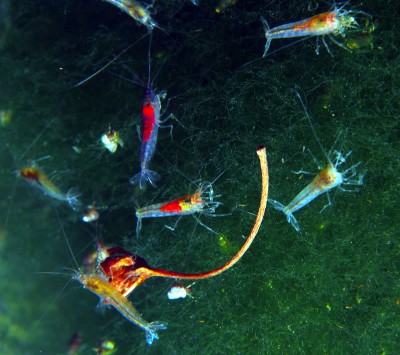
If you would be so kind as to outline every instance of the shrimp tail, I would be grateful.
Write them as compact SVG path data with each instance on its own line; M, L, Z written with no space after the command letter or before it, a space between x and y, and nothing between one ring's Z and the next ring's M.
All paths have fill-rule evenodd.
M265 36L267 40L265 46L263 56L264 57L266 56L270 46L271 42L272 39L268 37L268 36L270 29L270 28L266 20L262 15L261 17L261 21L263 25L264 33L265 31Z
M82 204L78 199L78 198L80 195L75 188L71 188L67 193L65 199L73 210L76 211L82 206Z
M157 332L159 330L163 330L167 328L167 323L163 322L156 321L151 323L150 322L148 329L147 329L145 334L147 343L150 345L151 345L155 338L157 341L159 338Z
M288 222L294 227L297 232L300 232L300 227L298 222L291 212L287 211L285 211L285 206L281 203L275 200L271 199L268 200L268 201L276 210L281 211L286 215L287 219Z
M157 172L146 169L144 170L143 170L139 173L135 175L129 180L130 184L134 185L138 185L142 189L144 185L144 184L147 180L153 187L156 187L155 181L156 183L159 179L160 181L160 176Z

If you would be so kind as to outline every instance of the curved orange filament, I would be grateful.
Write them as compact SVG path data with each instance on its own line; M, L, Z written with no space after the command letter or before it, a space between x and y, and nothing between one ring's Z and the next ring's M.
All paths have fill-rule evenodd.
M243 245L237 253L226 263L220 267L210 271L199 273L184 273L152 268L148 266L145 260L128 252L121 248L114 248L117 252L113 254L113 248L110 248L111 253L106 252L109 256L100 262L100 266L111 283L126 297L139 285L144 282L147 278L154 277L159 277L179 279L190 279L195 280L209 278L220 274L230 268L237 263L248 249L254 240L258 232L264 216L268 197L269 180L267 160L265 147L258 147L257 154L259 158L262 176L262 183L261 198L258 213L253 227L248 237ZM112 256L118 254L121 256Z

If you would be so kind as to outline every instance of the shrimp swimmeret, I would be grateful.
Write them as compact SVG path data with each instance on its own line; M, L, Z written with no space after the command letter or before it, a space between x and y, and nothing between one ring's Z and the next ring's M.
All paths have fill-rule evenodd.
M266 43L264 51L263 58L267 55L272 39L307 37L321 37L323 43L329 54L332 55L324 36L328 36L331 41L337 45L349 51L347 47L337 40L334 36L338 36L345 37L348 30L360 30L360 25L357 19L357 17L365 19L371 17L370 15L362 11L352 10L345 10L344 7L347 3L340 7L335 7L332 11L321 13L306 19L270 28L266 20L261 16L261 20L263 24L266 39ZM316 54L319 54L319 42L317 42Z
M129 300L120 293L113 284L109 283L108 281L97 275L87 275L81 272L77 272L74 278L80 282L84 288L88 289L97 295L103 302L112 306L128 320L145 330L146 342L151 345L153 341L159 339L157 331L166 329L167 325L166 323L157 321L150 323L143 319L141 315L129 301Z
M281 203L275 200L269 199L269 203L276 209L283 212L286 216L288 221L299 233L300 227L293 213L305 206L323 193L327 193L329 202L328 206L332 204L329 198L329 191L336 187L344 191L347 190L341 186L344 185L354 185L359 186L363 184L363 174L357 174L356 168L362 163L360 161L341 172L338 169L339 166L346 162L347 158L351 155L352 151L350 151L344 155L338 151L334 151L335 158L333 162L323 148L317 136L310 117L302 100L298 92L296 92L306 113L306 115L311 125L312 130L316 138L319 145L328 161L327 167L319 172L310 184L305 187L289 204L285 206ZM303 171L298 172L303 174Z

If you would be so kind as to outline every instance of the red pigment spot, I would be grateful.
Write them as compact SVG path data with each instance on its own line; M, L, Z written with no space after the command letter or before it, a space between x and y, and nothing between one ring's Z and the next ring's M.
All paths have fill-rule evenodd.
M181 199L177 199L177 200L170 202L161 207L160 210L162 212L181 212L182 210L181 206L180 205Z
M35 181L36 183L40 183L39 178L39 173L37 170L29 168L25 169L19 170L19 174L24 178L28 180Z
M142 139L147 142L149 140L154 128L155 122L154 108L150 105L144 105L142 109Z
M333 12L331 13L327 16L327 17L326 21L331 24L334 24L336 21L336 14L337 13Z

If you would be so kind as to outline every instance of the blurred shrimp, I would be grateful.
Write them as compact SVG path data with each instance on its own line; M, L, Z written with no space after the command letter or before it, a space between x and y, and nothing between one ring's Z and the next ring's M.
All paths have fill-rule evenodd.
M18 176L23 178L31 185L39 189L46 195L57 200L66 202L70 205L72 209L76 210L81 204L79 200L78 201L79 194L73 191L75 190L70 188L67 193L63 193L49 178L45 173L38 169L32 166L24 168L17 171Z

